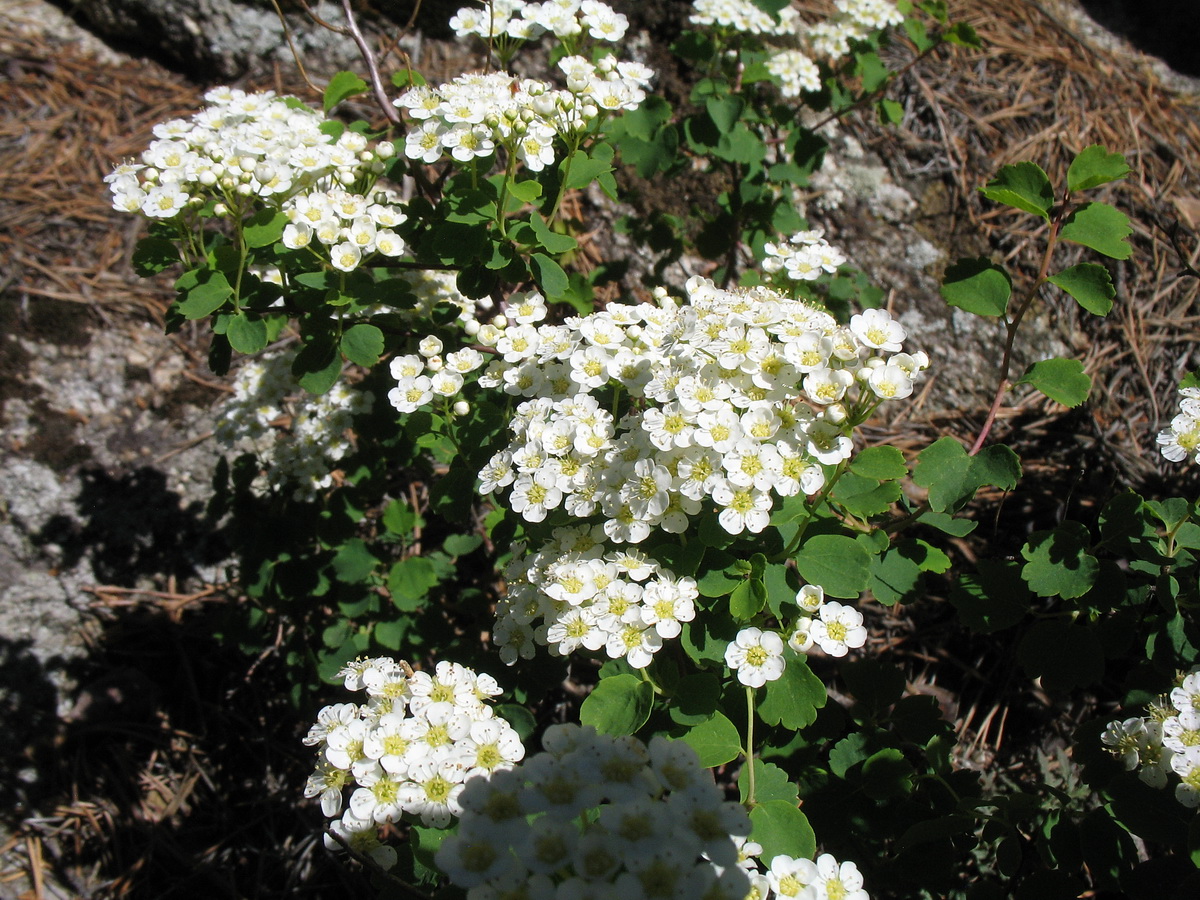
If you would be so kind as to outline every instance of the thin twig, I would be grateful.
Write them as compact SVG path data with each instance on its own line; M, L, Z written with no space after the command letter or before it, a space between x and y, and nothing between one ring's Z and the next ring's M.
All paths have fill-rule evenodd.
M353 858L374 873L384 878L396 887L400 893L415 900L432 900L428 895L394 875L369 856L360 852L355 848L343 837L335 832L327 825L324 833L329 836Z
M358 47L366 66L376 100L389 123L394 126L401 124L400 115L389 99L383 85L374 54L364 37L357 23L350 0L341 0L346 17L348 30Z

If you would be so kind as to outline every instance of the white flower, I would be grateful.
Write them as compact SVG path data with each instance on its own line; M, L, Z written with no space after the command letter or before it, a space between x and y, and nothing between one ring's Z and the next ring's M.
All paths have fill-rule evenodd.
M725 652L725 664L736 671L739 682L754 688L763 686L767 681L774 681L782 676L786 665L783 656L783 640L773 632L764 632L754 626L740 630L734 641L729 644Z
M809 630L813 641L823 652L836 657L845 656L849 649L861 647L865 644L868 632L862 624L863 620L862 614L857 610L834 601L827 601L819 608L818 617L813 620Z

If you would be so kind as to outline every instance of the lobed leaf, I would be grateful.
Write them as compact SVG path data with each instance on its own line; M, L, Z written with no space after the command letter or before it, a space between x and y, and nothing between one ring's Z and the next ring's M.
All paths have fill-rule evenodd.
M988 199L1040 216L1048 222L1050 218L1049 213L1054 201L1053 188L1045 172L1033 162L1022 162L1016 164L1003 166L995 178L980 190Z
M1082 362L1074 359L1054 358L1033 363L1015 384L1030 384L1051 399L1069 408L1074 408L1086 400L1090 392L1091 378L1083 372Z
M1065 221L1060 233L1062 239L1086 246L1106 256L1116 259L1127 259L1132 253L1132 247L1125 239L1132 231L1128 218L1124 213L1105 203L1093 202L1079 207Z
M1077 301L1082 308L1096 315L1106 316L1111 309L1116 292L1107 269L1103 266L1093 263L1083 263L1063 270L1056 275L1050 276L1047 280L1064 290Z
M1067 173L1068 189L1072 192L1086 190L1127 176L1130 170L1124 157L1118 153L1108 153L1104 146L1098 144L1089 146L1079 153L1072 162Z
M947 269L940 293L948 304L980 316L999 317L1004 315L1011 295L1011 280L1006 270L985 258L962 258Z

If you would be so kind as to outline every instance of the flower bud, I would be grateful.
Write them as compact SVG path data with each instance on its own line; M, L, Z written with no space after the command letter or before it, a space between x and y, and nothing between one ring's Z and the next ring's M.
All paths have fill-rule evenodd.
M459 400L453 404L452 410L455 416L466 416L470 411L470 406L468 402L464 400Z
M228 206L224 203L217 203L214 207L214 215L221 218L228 216L229 212Z
M831 422L832 424L839 425L845 422L848 416L845 406L841 402L836 402L826 407L824 411L824 416L825 420Z

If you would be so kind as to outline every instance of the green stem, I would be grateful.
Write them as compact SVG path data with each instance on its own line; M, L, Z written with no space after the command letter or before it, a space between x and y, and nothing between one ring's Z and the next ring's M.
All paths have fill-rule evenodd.
M565 196L574 152L578 152L580 141L578 137L568 142L568 152L563 164L561 182L552 208L547 220L547 226L552 227L558 216L561 204Z
M1068 191L1051 222L1047 244L1037 276L1026 295L1018 301L1012 319L1006 323L1006 337L998 386L984 423L969 452L972 457L979 452L992 428L1004 397L1011 385L1008 379L1018 328L1024 316L1032 304L1042 286L1046 283L1049 266L1062 224L1065 219L1070 196Z
M748 768L748 780L746 806L750 808L754 807L756 803L756 774L754 764L754 749L755 691L753 687L746 686L747 708L747 724L746 741L744 752Z

